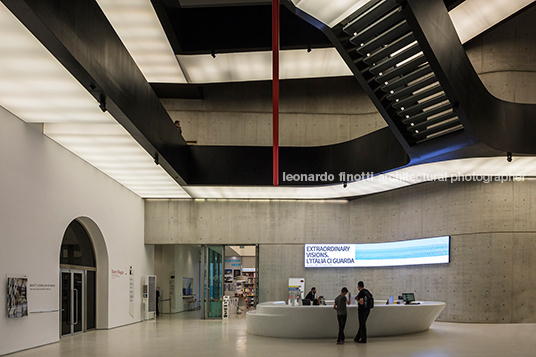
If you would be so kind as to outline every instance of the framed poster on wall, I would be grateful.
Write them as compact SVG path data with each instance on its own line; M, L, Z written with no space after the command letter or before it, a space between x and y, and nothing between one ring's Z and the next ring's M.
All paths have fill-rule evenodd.
M17 318L21 317L28 316L28 306L27 293L28 281L27 277L7 277L7 306L8 318Z

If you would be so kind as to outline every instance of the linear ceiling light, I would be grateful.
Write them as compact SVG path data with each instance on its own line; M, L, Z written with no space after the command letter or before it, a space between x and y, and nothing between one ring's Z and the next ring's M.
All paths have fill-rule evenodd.
M452 21L455 27L461 42L464 43L475 37L511 15L515 13L534 2L534 0L466 0L449 12Z
M146 0L97 0L97 2L114 28L116 32L145 76L148 82L183 83L187 82L179 66L165 33L150 1Z
M345 189L341 183L328 186L305 187L293 186L295 187L283 186L274 187L266 186L259 187L233 186L184 186L185 190L190 193L192 197L198 198L227 199L323 199L353 197L382 192L428 181L467 182L479 182L488 183L497 181L496 177L508 182L508 177L536 177L536 157L515 157L511 163L507 163L505 157L495 157L493 158L478 158L455 160L414 166L378 175L373 178L349 183Z
M221 198L248 199L320 199L339 198L365 195L394 189L410 185L410 184L385 175L379 175L378 177L348 184L347 188L343 188L342 184L326 186L302 187L276 186L278 187L266 186L249 187L241 186L184 186L184 188L192 197L199 198Z
M534 0L466 0L449 12L450 16L462 43L466 42L513 14L534 2ZM292 0L295 6L332 28L333 27L371 0L339 0L335 1L331 0Z
M271 67L271 51L258 52L229 53L217 54L215 58L210 55L181 55L177 56L180 63L186 70L191 82L196 83L226 82L260 80L268 80L272 78ZM322 49L314 49L309 53L305 50L289 50L280 52L280 79L347 76L352 74L347 66L334 48L324 48Z
M357 10L370 1L371 0L296 0L292 0L295 6L331 27L336 25Z
M97 102L26 28L0 2L0 105L27 123L44 123L44 132L67 149L108 175L141 197L170 197L185 198L190 197L160 166L155 165L153 158L120 126L108 112L104 113L100 110Z
M122 126L116 123L108 124L44 124L44 131L46 135L78 156L85 160L141 197L148 198L187 198L191 197L159 166L155 164L153 159L130 135Z
M26 122L62 122L69 121L110 123L114 119L98 110L98 103L72 76L12 14L0 2L0 105L18 116Z

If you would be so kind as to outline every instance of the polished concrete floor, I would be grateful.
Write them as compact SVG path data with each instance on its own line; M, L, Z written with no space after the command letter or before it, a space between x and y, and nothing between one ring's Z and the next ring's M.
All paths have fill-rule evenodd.
M335 340L304 340L278 339L249 335L246 331L246 320L244 315L234 315L228 320L199 320L199 310L172 315L163 315L156 320L139 323L110 330L91 331L83 334L62 338L61 342L9 355L14 357L37 356L43 357L56 356L72 356L76 357L93 356L105 357L127 356L131 357L144 356L254 356L258 357L269 356L365 356L417 356L421 357L436 356L536 356L536 324L508 324L496 325L484 324L434 323L429 331L409 335L393 337L369 338L368 344L356 344L351 340L356 331L347 331L348 342L341 346L336 345ZM322 328L320 322L318 326L303 326L308 329Z

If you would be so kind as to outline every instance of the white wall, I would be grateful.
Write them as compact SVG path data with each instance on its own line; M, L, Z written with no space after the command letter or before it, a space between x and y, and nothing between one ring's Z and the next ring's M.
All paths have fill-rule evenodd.
M176 312L184 311L191 307L186 305L182 297L182 278L184 277L193 279L193 284L192 289L198 301L200 297L200 285L199 276L200 264L199 266L200 249L198 246L186 245L175 245L175 267L177 283L176 304Z
M108 255L108 268L128 272L129 265L133 265L135 273L135 317L129 315L129 283L127 275L114 278L102 270L99 274L108 280L108 301L100 301L99 308L108 308L107 321L96 321L100 328L110 328L141 320L141 276L153 273L153 246L144 246L144 205L142 199L43 135L37 126L28 125L0 107L0 274L4 279L0 293L0 355L49 343L59 341L59 316L57 312L31 314L24 318L7 318L6 307L5 277L12 274L26 274L30 284L54 284L50 291L28 291L29 310L57 310L59 306L59 253L64 231L72 220L80 217L94 222L102 234ZM99 313L98 317L107 315Z
M182 296L182 277L193 278L193 291L198 302L200 297L200 267L199 263L200 251L200 247L196 245L161 245L154 249L161 249L162 253L160 262L155 260L155 265L161 266L161 271L160 276L157 276L161 290L161 299L166 300L170 298L169 277L172 272L175 276L175 289L174 308L172 304L171 313L176 313L184 311L191 307L184 302ZM161 304L162 313L170 313L170 302L166 301Z
M166 300L170 299L170 275L172 272L175 277L176 289L180 287L182 283L179 283L175 271L175 255L174 246L169 246L165 245L163 246L158 246L161 251L161 262L157 263L155 259L155 264L159 264L161 267L160 272L160 276L157 275L157 285L160 286L160 296L161 300ZM163 301L160 306L163 313L170 313L171 301ZM175 308L171 308L171 312L175 312ZM176 300L173 301L174 306L176 306Z
M256 258L253 256L243 256L242 259L242 268L255 268L255 264Z

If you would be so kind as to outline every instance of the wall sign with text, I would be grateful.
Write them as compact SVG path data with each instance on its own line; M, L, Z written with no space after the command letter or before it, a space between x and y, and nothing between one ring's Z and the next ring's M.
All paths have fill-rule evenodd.
M305 267L370 267L395 266L450 263L450 236L427 238L383 243L361 244L305 244Z

